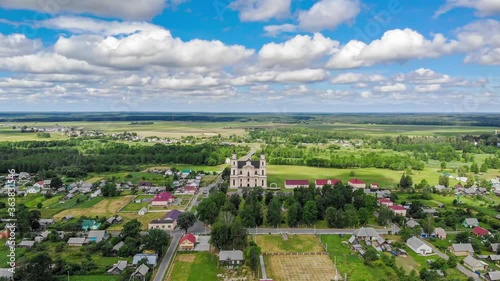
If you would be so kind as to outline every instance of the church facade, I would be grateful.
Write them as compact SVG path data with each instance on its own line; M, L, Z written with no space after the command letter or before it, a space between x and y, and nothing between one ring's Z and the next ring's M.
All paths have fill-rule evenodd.
M230 182L229 184L230 188L237 188L260 187L267 187L267 179L266 162L265 155L261 153L260 159L256 161L249 159L243 161L239 161L236 154L234 152L231 159L231 167Z

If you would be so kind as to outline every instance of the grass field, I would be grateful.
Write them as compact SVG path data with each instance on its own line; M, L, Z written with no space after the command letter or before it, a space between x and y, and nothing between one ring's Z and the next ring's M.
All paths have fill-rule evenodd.
M107 275L79 275L81 276L75 275L77 276L70 275L70 280L73 281L119 281L121 277L120 276L105 274ZM61 281L66 281L68 277L62 277L58 279Z
M342 244L342 241L347 241L348 237L341 238L337 235L321 235L321 241L327 245L329 255L332 260L335 259L338 269L342 275L347 274L348 280L353 281L378 280L397 280L395 272L391 269L382 264L376 264L369 266L365 265L361 257L350 250L350 246Z
M164 281L197 281L201 280L206 281L217 281L217 274L219 270L217 266L217 257L208 252L199 252L194 254L178 254L174 262L173 270L169 278Z
M257 244L261 247L263 253L271 253L294 252L323 252L324 250L318 242L316 236L312 235L288 235L288 240L284 241L281 235L256 235L256 240Z
M55 219L59 219L65 216L70 215L76 217L87 216L91 217L96 216L104 216L108 217L117 213L117 211L130 202L131 199L136 196L131 195L126 196L122 196L113 198L107 198L102 200L98 203L91 207L87 208L75 208L61 211L54 216Z
M304 255L302 256L290 255L284 256L265 256L265 261L268 278L271 278L276 281L331 281L335 274L334 266L328 255Z

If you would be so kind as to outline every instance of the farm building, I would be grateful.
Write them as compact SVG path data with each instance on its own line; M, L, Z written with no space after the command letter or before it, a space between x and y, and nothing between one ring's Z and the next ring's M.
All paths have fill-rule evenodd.
M142 264L131 274L131 278L138 278L140 281L141 279L143 280L145 279L147 274L149 270L149 268L147 265L143 264Z
M285 180L284 186L288 189L292 189L297 188L302 186L303 187L308 187L309 185L309 181L307 180Z
M88 240L85 238L81 238L71 237L73 238L69 238L68 242L67 240L67 245L70 246L80 247L88 243Z
M421 240L415 236L410 238L406 241L407 246L411 249L416 253L422 255L424 255L432 253L432 248L426 244Z
M106 272L109 274L121 274L127 267L128 263L125 259L125 261L119 261L115 264L114 264L112 268L111 268Z
M138 212L138 215L145 215L148 211L149 210L145 207L141 208Z

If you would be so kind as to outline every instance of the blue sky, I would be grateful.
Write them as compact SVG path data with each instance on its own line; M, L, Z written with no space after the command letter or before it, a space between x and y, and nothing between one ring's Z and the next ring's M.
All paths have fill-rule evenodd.
M473 112L500 112L500 0L319 0L315 1L303 0L85 0L0 0L0 111L178 111L245 112L442 112L452 113Z

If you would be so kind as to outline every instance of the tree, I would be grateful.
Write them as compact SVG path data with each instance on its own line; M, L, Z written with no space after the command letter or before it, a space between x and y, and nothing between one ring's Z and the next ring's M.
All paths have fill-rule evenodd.
M277 197L273 197L268 206L267 215L267 220L268 224L272 226L272 227L277 226L281 223L282 219L281 210L281 200Z
M367 224L370 217L370 214L366 208L360 208L358 212L359 220L360 225L365 225Z
M348 204L345 208L346 226L349 227L356 227L359 223L359 219L357 210L356 210L352 204Z
M191 212L183 212L183 213L179 215L177 222L178 226L182 229L186 231L184 232L187 233L188 229L193 226L196 222L197 220L195 215Z
M260 263L259 257L261 254L261 249L255 242L251 241L250 241L248 246L245 251L245 258L246 262L255 274L258 271Z
M458 232L455 238L456 243L469 243L469 239L470 235L468 232L460 232L459 234Z
M333 207L329 207L326 209L326 213L325 217L327 224L328 227L330 228L334 228L336 225L336 209Z
M441 166L440 164L441 168L441 172L442 171L447 168L447 163L445 161L441 162Z
M432 215L431 214L427 214L427 215L424 219L422 223L423 231L429 235L430 235L434 229L434 219Z
M241 199L239 195L237 194L239 193L234 193L230 196L229 201L230 203L234 205L235 209L238 210L240 206L241 202Z
M317 219L318 213L315 201L311 200L310 200L308 201L307 201L305 205L304 205L302 218L303 218L304 223L310 225L315 223Z
M470 171L475 174L478 174L479 172L479 168L477 163L475 162L473 162L470 167Z
M449 177L445 175L440 175L439 178L439 184L444 186L447 187L449 186Z
M211 195L200 203L197 210L198 218L198 219L202 221L206 224L211 225L216 221L219 211L219 207L218 207L216 202L212 199L213 196Z
M265 200L265 205L268 206L273 198L274 198L274 193L270 191L268 191L267 193L266 191Z
M246 230L238 217L236 217L230 213L226 212L221 212L215 222L211 228L211 244L215 246L218 250L233 249L243 249L246 245L247 241L247 237Z
M288 226L293 227L297 226L300 218L300 205L298 202L294 202L288 209L287 218Z
M366 251L363 257L365 264L370 264L378 259L378 254L376 250L372 247L369 247Z
M412 177L410 175L404 174L403 174L400 180L400 188L403 189L407 189L412 187L413 185Z
M59 177L55 177L51 179L50 187L53 189L57 189L61 187L62 187L63 183L61 179Z
M117 185L111 182L109 182L105 184L105 185L102 189L102 195L105 197L113 197L118 195L118 191L116 186Z
M35 255L27 261L21 265L21 267L16 271L15 276L15 280L32 281L51 281L56 280L54 276L51 269L53 263L51 257L47 253L43 252Z
M388 222L391 221L394 214L389 208L385 206L381 206L378 216L377 221L379 224L380 225L387 225Z
M150 229L147 235L142 238L143 249L148 250L153 250L157 251L158 255L162 257L163 251L163 250L168 244L169 240L169 236L164 230L158 229Z
M464 186L464 187L469 188L474 185L475 181L474 178L474 174L470 173L468 174L467 175L467 180Z
M488 171L488 164L484 163L483 163L480 168L480 172L483 172L484 173Z
M141 229L142 224L136 219L133 219L125 224L123 228L123 230L121 234L124 239L128 237L137 238Z

